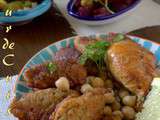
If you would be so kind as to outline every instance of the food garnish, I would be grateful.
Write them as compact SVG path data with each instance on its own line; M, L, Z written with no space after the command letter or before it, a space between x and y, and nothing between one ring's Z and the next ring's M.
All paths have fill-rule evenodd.
M80 57L80 61L79 59L80 64L85 64L88 59L89 59L95 62L97 66L100 70L102 70L105 64L104 61L104 57L107 49L110 45L110 43L106 41L98 41L98 42L91 44L87 46L86 47L83 53Z
M51 74L56 71L57 67L55 63L51 62L47 65L47 68Z
M86 46L84 51L80 57L80 64L85 64L88 59L89 59L95 62L97 66L100 69L98 70L103 70L103 68L105 65L104 59L106 51L107 51L107 49L112 43L107 41L97 41L97 42L90 44ZM115 34L113 37L112 35L113 39L113 44L114 42L118 42L124 40L125 36L122 34Z

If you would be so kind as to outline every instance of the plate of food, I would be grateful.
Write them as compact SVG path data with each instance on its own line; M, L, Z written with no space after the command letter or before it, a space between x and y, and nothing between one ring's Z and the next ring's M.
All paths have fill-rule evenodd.
M43 49L30 59L19 74L15 88L15 97L10 106L10 112L20 120L152 120L150 119L158 120L159 113L155 111L160 108L160 103L157 98L160 91L159 73L159 69L158 68L160 60L160 45L151 41L142 38L120 34L99 34L101 35L81 36L71 37L55 43ZM148 109L151 105L153 109Z
M0 23L3 24L13 24L18 23L23 24L21 23L26 23L39 16L46 12L51 6L52 5L52 1L50 0L23 0L25 1L17 0L0 0Z

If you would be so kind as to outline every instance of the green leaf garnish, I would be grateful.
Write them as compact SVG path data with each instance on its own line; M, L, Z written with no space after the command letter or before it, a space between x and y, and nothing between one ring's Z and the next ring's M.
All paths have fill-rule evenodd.
M113 42L118 42L124 40L125 36L122 34L118 34L113 38Z
M104 61L104 57L107 49L110 45L110 42L104 41L98 41L98 42L91 44L87 46L86 47L82 55L80 56L79 63L84 65L88 59L92 60L93 61L97 64L97 66L101 71L102 69L103 68L105 63Z
M47 68L51 74L56 71L57 67L55 63L51 62L47 65Z

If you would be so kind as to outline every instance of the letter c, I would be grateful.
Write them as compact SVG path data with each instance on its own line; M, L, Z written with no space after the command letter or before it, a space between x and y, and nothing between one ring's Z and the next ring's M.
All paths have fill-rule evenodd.
M5 56L3 60L3 64L7 66L11 66L15 64L13 63L7 63L6 60L8 57L14 57L14 54L9 54Z

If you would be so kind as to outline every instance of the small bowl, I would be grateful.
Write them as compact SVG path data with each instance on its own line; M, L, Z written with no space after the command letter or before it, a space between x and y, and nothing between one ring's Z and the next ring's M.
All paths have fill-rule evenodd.
M82 23L89 25L101 25L111 23L116 21L123 17L128 15L134 11L138 4L139 5L141 1L142 0L135 0L135 2L133 4L122 10L113 14L105 16L93 17L88 17L88 16L86 17L78 15L74 9L73 8L76 1L77 0L70 0L67 6L67 10L69 15L73 17L75 19Z
M52 1L50 0L43 0L42 2L35 7L29 10L23 10L17 11L13 11L12 16L5 16L5 12L0 12L0 24L21 24L26 23L31 21L35 18L41 15L47 11L51 6L52 5Z

